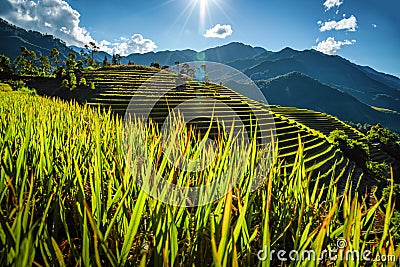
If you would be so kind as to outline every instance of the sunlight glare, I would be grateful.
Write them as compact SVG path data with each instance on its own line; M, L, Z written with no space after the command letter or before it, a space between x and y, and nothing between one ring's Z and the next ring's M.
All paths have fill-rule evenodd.
M203 30L205 22L207 6L208 2L208 0L199 0L200 2L200 15L199 13L200 21L200 26L201 30Z

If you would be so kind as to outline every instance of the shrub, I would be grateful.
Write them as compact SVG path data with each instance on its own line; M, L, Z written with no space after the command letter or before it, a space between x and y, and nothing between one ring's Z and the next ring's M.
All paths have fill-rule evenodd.
M79 85L82 86L86 86L87 84L86 80L83 76L79 81Z
M394 133L387 129L382 127L380 124L377 124L377 125L370 127L372 128L368 131L367 136L368 141L373 142L378 142L383 144L387 144L391 142L395 142L398 141L398 136Z
M378 143L382 146L382 149L390 155L398 160L400 160L400 150L399 139L398 135L385 128L384 128L379 124L376 125L371 127L367 134L367 140L371 142Z
M99 67L89 66L88 65L87 70L97 70L98 68Z
M368 170L376 177L378 178L387 180L390 179L390 169L388 164L384 162L382 163L372 162L368 162L367 165Z
M10 80L9 82L11 86L14 91L19 91L24 88L26 88L26 83L24 81L20 80L15 80L17 81Z
M4 83L0 83L0 91L3 92L9 92L13 90L11 86L11 85Z
M5 56L6 55L0 55L0 73L3 73L7 75L11 74L12 72L10 65L10 58Z
M150 65L150 67L156 68L160 69L161 67L161 66L159 62L152 62Z
M70 90L76 89L75 88L77 84L77 80L75 74L72 72L70 72L69 75L69 80Z
M63 79L62 83L62 87L65 88L67 88L68 90L69 86L69 81L67 79Z
M62 66L58 66L56 70L55 70L53 74L54 74L57 79L62 80L65 75L66 75L66 71L65 70Z
M22 92L23 92L28 94L32 96L37 95L37 93L35 89L26 87L24 87L22 88L17 91Z
M331 142L340 147L344 154L351 160L357 163L359 166L366 167L366 163L369 159L369 149L368 145L356 140L351 139L347 136L343 130L336 130L331 132L328 138Z

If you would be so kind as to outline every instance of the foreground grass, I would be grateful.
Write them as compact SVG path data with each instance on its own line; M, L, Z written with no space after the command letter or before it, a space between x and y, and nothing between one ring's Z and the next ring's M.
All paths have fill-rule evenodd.
M310 181L304 167L301 145L293 170L289 174L276 162L261 188L252 193L250 189L255 175L254 166L259 157L255 146L245 147L243 162L245 172L233 190L220 200L200 207L192 208L169 206L148 196L136 183L137 177L150 179L146 164L127 164L122 143L123 122L111 114L70 103L30 96L20 93L0 93L0 265L32 266L75 265L192 266L218 266L337 265L360 266L381 265L381 262L351 261L343 262L329 258L280 262L275 254L280 250L297 250L300 256L311 249L319 256L324 249L337 249L337 239L344 239L347 243L346 249L337 253L344 253L349 250L371 251L370 258L393 255L399 260L400 253L393 241L391 227L389 223L393 210L392 201L383 208L380 201L370 208L356 195L352 197L349 184L343 195L338 196L336 184L332 180L328 185L318 181ZM228 168L219 155L211 167L197 174L182 172L175 172L171 164L157 157L164 146L155 127L143 125L140 121L131 126L137 136L148 136L149 157L154 159L159 170L179 184L194 184L215 172ZM372 233L375 212L380 209L385 215L384 232ZM195 156L199 142L187 142L188 149ZM258 256L269 255L274 250L272 260L259 261ZM222 137L219 148L226 149L223 142L230 142ZM395 262L389 260L383 265L396 266ZM186 129L182 135L187 135L190 131ZM262 248L263 254L258 253Z

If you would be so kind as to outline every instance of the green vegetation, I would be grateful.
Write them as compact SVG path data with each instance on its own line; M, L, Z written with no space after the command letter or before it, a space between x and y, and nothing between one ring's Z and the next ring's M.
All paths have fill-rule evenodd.
M6 80L15 91L28 91L24 75L55 76L67 92L90 96L89 105L84 106L36 97L21 93L1 93L0 145L1 149L0 196L0 264L80 265L143 265L188 266L193 264L222 266L233 265L277 265L278 259L260 262L257 257L258 250L297 250L301 253L308 249L314 249L317 253L324 249L334 249L338 238L345 238L351 249L369 249L376 255L395 254L395 244L399 239L400 214L393 207L398 205L399 187L390 176L389 166L391 157L369 143L398 144L397 139L388 132L376 127L366 136L333 117L307 110L267 105L251 100L223 86L210 83L205 85L188 80L183 91L170 93L152 109L154 122L162 120L169 109L184 99L202 95L221 100L236 112L246 124L250 123L252 111L259 113L261 125L275 124L278 141L277 160L263 185L252 194L250 189L255 173L252 167L260 158L256 145L242 148L244 160L242 166L246 171L232 191L222 199L198 208L188 208L169 206L146 195L135 182L135 178L150 179L146 166L139 164L131 169L126 160L122 143L123 126L121 118L107 110L123 115L133 95L143 94L143 106L157 86L141 93L136 90L150 77L159 71L159 65L145 66L104 64L108 67L89 66L85 69L74 53L70 53L64 66L53 65L58 59L57 50L51 51L50 58L37 59L33 53L23 49L19 64L20 79ZM206 179L224 168L224 158L217 158L209 169L195 174L175 170L171 164L163 158L154 162L160 173L182 186L203 184ZM149 148L150 158L157 159L164 145L155 124L144 125L140 120L131 125L134 136L147 136L149 142L135 145L139 149ZM360 183L351 184L371 174L381 178L380 191L373 202L357 192ZM184 150L196 154L202 139L189 128L178 134ZM159 81L163 84L175 84L175 76L167 71ZM218 149L229 148L227 139L221 138ZM384 214L383 221L375 220L379 214ZM318 264L331 264L327 258ZM361 265L373 265L363 261ZM293 265L302 265L301 260Z
M340 150L329 143L325 136L303 125L297 124L295 119L291 121L280 115L288 109L284 107L267 106L238 94L226 87L211 83L206 85L188 81L183 89L178 92L172 91L166 95L166 99L158 101L158 105L153 108L153 118L157 121L163 121L165 114L168 114L168 110L185 99L195 98L199 94L213 98L226 104L239 115L245 124L250 123L249 114L256 111L262 122L262 126L268 128L272 123L276 129L276 134L279 144L279 158L287 168L292 168L297 151L299 136L304 145L305 165L308 171L312 171L316 177L319 173L329 180L332 175L344 185L348 176L354 176L353 180L358 180L360 173L355 171L357 166L346 158ZM159 69L143 66L129 66L125 65L99 69L95 71L89 71L84 73L87 83L96 83L96 94L87 102L91 105L110 109L123 116L133 95L143 98L141 105L150 105L152 100L148 95L157 94L157 86L143 90L136 90L153 75L157 72L157 80L164 86L169 84L175 86L176 82L176 77L167 72L158 73ZM226 120L230 118L220 118Z
M92 42L89 42L89 44L87 44L86 43L85 48L90 51L91 55L91 57L88 57L87 60L90 66L92 66L96 63L94 59L94 54L97 53L100 48L100 47L97 46L96 43Z
M30 50L24 46L20 47L21 54L12 62L5 55L0 55L0 81L11 86L14 91L23 91L35 94L37 88L41 94L53 96L55 95L65 99L69 99L74 98L83 102L88 98L84 99L87 95L86 89L94 89L94 84L87 84L86 79L80 74L84 70L96 70L99 66L88 54L86 60L78 59L76 52L70 52L66 60L60 61L59 58L60 53L55 47L50 51L48 56L44 55L38 58L34 50ZM96 52L97 46L90 44L92 55ZM77 88L80 93L70 94ZM40 77L48 78L50 79L39 79ZM84 69L85 63L87 67Z
M120 62L122 58L123 57L118 54L113 54L112 57L112 65L120 65Z
M400 161L400 142L399 144L400 139L398 134L392 132L378 124L379 125L372 126L369 130L367 134L367 139L371 142L378 143L378 144L383 147L381 148L394 158L399 161Z
M347 157L355 162L361 166L366 166L366 162L370 160L369 153L369 149L368 145L364 143L354 139L350 139L343 130L336 130L332 131L329 137L331 141L335 144L340 147L340 149L344 152Z
M10 65L10 58L9 58L4 55L0 55L0 72L1 74L10 75L12 72Z
M15 91L24 92L28 93L32 95L36 95L36 90L34 89L29 88L24 81L20 80L6 80L7 83L3 83L4 87L6 90L7 91Z
M3 92L11 92L13 90L12 87L8 84L4 83L0 83L0 91Z
M336 130L331 132L330 139L338 145L351 160L357 161L364 166L365 173L368 175L370 180L374 182L376 189L375 194L379 197L383 196L383 202L385 206L389 201L389 192L392 192L396 209L393 212L393 216L391 222L395 230L394 238L397 242L400 241L400 213L398 207L400 207L400 193L399 162L391 162L390 166L387 162L376 162L371 160L368 144L348 137L343 130ZM398 153L396 156L396 151L400 151L398 147L396 134L393 133L379 125L371 126L366 137L366 140L376 146L382 146L384 151L398 160ZM391 179L394 179L395 185L391 185ZM391 170L392 165L396 170Z
M312 182L306 169L302 146L299 146L291 171L285 171L281 161L276 162L262 187L250 194L251 182L255 174L251 167L257 160L257 152L254 145L244 150L246 159L246 172L232 191L220 200L201 207L191 208L169 206L149 197L136 185L134 177L149 179L146 164L135 164L130 167L125 160L121 139L123 131L122 120L110 113L75 104L35 97L20 93L0 93L0 145L1 149L0 192L0 265L122 265L189 266L195 265L236 266L275 266L281 263L276 260L259 262L257 255L259 250L273 251L297 249L300 254L307 249L314 249L318 255L323 249L336 249L336 239L343 238L348 242L348 249L372 250L371 258L378 254L400 256L393 242L394 230L389 222L392 215L393 197L392 189L388 193L388 202L384 208L380 201L368 208L364 202L358 200L358 195L351 196L350 184L346 186L343 194L338 196L338 186L332 178L327 185L318 179ZM163 146L155 127L136 121L132 125L132 133L137 136L148 136L149 157L156 159ZM179 184L198 182L198 174L168 172L171 176L180 175ZM373 235L375 215L378 209L385 214L384 229ZM160 172L174 169L167 159L154 163ZM368 266L374 263L350 261L349 266ZM212 168L224 168L217 159ZM331 263L325 259L314 264L325 265ZM188 151L195 153L198 147L189 147ZM297 261L292 264L299 266L305 262ZM185 130L183 136L187 136L191 130Z

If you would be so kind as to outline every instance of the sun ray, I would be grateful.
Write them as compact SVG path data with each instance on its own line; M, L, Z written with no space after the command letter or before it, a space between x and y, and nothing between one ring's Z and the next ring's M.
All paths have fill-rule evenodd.
M209 13L208 11L208 7L207 0L200 0L199 6L200 4L199 13L199 33L202 33L205 29L205 23L206 17Z
M220 1L213 1L213 4L215 4L221 13L228 19L230 23L233 23L233 21L229 15L227 14L225 10L219 2L222 2L223 5L223 2L219 0Z
M181 37L182 34L189 20L193 14L196 4L194 1L189 1L188 3L175 19L170 28L172 28L177 24L178 24L180 20L184 18L185 20L177 37ZM184 17L185 13L187 15L185 19ZM172 1L176 1L174 0L169 0Z
M174 2L178 1L180 0L169 0L167 1L166 1L156 6L156 8L160 8L165 6Z
M223 0L188 0L184 6L181 12L175 17L174 21L170 27L171 30L176 24L181 24L181 28L178 32L178 36L175 38L181 38L188 24L190 19L191 19L196 8L200 9L198 14L199 18L198 25L198 34L203 35L207 27L214 23L213 22L211 17L210 6L215 4L219 11L228 19L231 24L232 20L227 14L222 6L224 4ZM180 0L167 0L166 2L159 6L164 6ZM179 22L184 20L183 24Z

